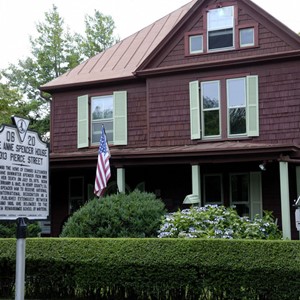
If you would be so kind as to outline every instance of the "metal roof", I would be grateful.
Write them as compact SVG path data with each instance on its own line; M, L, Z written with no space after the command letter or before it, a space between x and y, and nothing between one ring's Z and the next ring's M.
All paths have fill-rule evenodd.
M78 84L91 83L121 78L132 78L136 70L141 64L164 39L176 25L197 1L198 0L194 0L174 11L141 30L126 38L104 51L82 63L68 72L49 82L42 86L41 89L44 90L51 89L55 87L73 86Z

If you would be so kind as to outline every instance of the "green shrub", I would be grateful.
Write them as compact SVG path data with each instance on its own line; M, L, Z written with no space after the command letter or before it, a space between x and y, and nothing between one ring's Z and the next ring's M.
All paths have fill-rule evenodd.
M0 238L12 238L16 237L17 221L0 221ZM38 237L41 231L41 229L37 221L26 221L26 226L27 224L26 231L26 236L29 237Z
M166 215L160 228L158 237L163 238L167 237L184 238L214 238L237 239L280 239L282 235L274 221L271 213L266 211L263 218L256 216L253 221L246 217L240 217L234 208L226 208L223 206L211 205L207 205L204 207L194 207Z
M68 220L64 226L61 235L63 237L152 237L156 236L160 225L160 221L165 212L164 203L160 200L155 198L155 194L145 193L135 191L127 195L122 193L108 196L98 199L94 199L85 204L82 208L75 212Z
M93 299L140 299L170 300L174 299L197 300L284 300L299 299L300 291L297 287L300 281L300 241L266 240L186 239L165 239L149 238L134 239L122 238L114 239L34 238L28 238L26 242L26 266L25 281L26 299ZM14 284L16 239L0 239L0 298L12 299L10 287ZM6 290L6 297L1 288Z

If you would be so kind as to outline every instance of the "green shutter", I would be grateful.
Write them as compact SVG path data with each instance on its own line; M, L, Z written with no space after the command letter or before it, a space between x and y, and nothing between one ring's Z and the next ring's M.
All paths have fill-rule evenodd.
M252 219L257 213L261 218L263 214L262 207L262 194L261 177L261 173L259 172L251 172L250 175L250 197L251 215Z
M114 145L127 145L127 93L128 92L124 91L113 92L114 100L114 128L113 133Z
M248 136L259 136L259 105L258 80L258 76L247 76L247 130Z
M201 137L200 115L200 111L199 90L199 85L198 81L194 81L189 83L190 101L190 123L191 135L191 139L200 139Z
M89 146L88 133L89 119L89 115L88 110L89 112L88 105L88 95L84 95L77 98L77 147L80 148L88 147Z

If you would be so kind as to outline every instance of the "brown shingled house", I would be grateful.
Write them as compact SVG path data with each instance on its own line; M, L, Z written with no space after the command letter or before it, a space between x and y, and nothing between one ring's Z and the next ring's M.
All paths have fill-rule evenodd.
M293 201L300 193L300 38L293 32L249 0L194 0L71 70L40 88L52 94L51 119L51 152L50 156L51 186L51 236L59 235L63 223L69 214L92 196L96 170L97 154L101 125L105 125L110 147L112 176L109 182L108 192L115 191L117 184L120 191L130 191L136 188L155 193L162 198L170 211L179 209L186 194L200 195L201 205L210 204L236 205L240 214L253 216L267 210L272 211L283 231L284 237L298 238L295 223ZM97 106L101 111L97 119L93 113Z

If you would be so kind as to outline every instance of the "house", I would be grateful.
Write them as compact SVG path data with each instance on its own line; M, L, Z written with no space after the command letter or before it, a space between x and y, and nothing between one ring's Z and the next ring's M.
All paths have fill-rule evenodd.
M131 191L137 188L154 193L163 200L170 212L183 206L183 200L187 194L199 195L201 205L214 204L235 205L240 215L262 215L264 210L272 211L286 238L298 239L299 235L296 229L294 201L300 193L300 37L250 0L193 0L152 24L41 87L52 95L51 112L50 180L51 186L51 236L58 235L67 217L93 196L101 124L105 126L111 154L110 162L112 175L106 193ZM101 113L92 115L97 108Z

